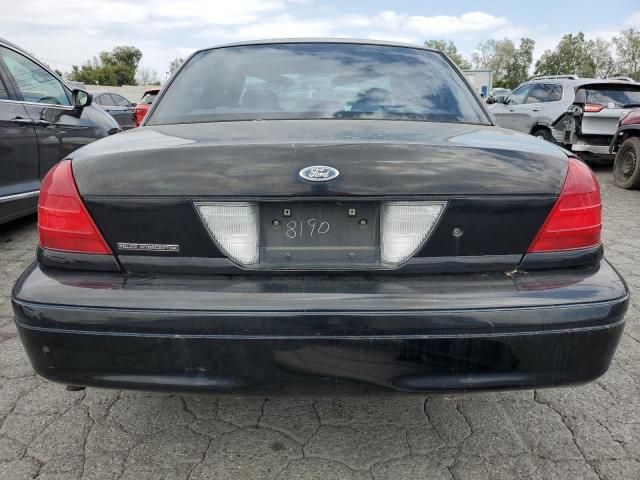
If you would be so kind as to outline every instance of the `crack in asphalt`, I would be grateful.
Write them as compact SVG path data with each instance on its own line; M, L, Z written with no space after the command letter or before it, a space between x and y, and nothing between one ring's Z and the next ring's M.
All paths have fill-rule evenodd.
M175 445L166 445L168 461L190 455L182 464L187 468L175 476L192 480L225 445L232 462L235 454L245 462L258 462L241 444L260 428L267 437L277 434L289 449L287 458L276 448L257 451L274 467L268 478L282 478L295 467L322 479L324 465L334 465L358 478L414 478L402 470L421 463L437 465L443 478L466 480L475 466L477 480L499 477L512 478L524 464L526 478L538 478L545 472L566 472L567 480L589 477L631 479L640 478L640 450L635 442L640 440L640 416L629 410L640 403L640 327L640 256L630 251L638 246L640 231L632 214L638 210L638 192L624 192L611 188L605 191L606 245L609 259L627 278L632 295L623 339L608 375L594 383L598 388L573 387L600 402L589 412L589 397L567 396L560 390L533 391L531 396L471 395L417 397L414 418L404 414L406 396L399 396L399 402L371 403L371 397L361 396L368 411L363 415L356 399L331 398L326 405L319 399L302 399L303 407L289 410L282 404L275 413L268 397L235 409L227 403L227 418L222 419L220 404L236 399L209 397L217 406L202 411L185 396L161 395L134 395L119 390L116 394L93 390L70 394L61 386L51 387L34 375L20 370L28 361L22 350L13 354L16 332L8 299L14 280L32 259L36 241L33 219L9 226L0 233L0 353L0 420L0 441L7 440L5 451L0 448L0 473L15 467L29 470L30 475L43 477L51 474L68 479L113 474L96 469L107 468L91 461L103 455L116 478L124 478L141 458L139 447L160 437L174 438ZM539 436L522 437L522 428L549 428L549 423L532 416L525 419L514 413L536 408L537 415L553 415L560 419L551 423L564 442L567 458L550 458ZM63 465L49 463L60 458L52 457L52 426L65 433L66 419L74 425L79 452L65 452L65 457L74 462L67 472L53 472ZM129 443L120 450L93 452L89 438L98 426L111 421L126 433ZM525 453L503 452L500 446L468 440L483 430L512 442L511 448ZM123 401L143 411L145 420L127 429L128 416L122 416ZM608 447L598 454L596 441L585 428L595 428ZM366 427L379 434L361 443L362 434L353 429ZM182 426L194 435L168 437L171 429ZM478 420L498 411L494 425L478 424ZM221 423L219 428L194 430L211 419ZM575 423L580 415L589 415L589 426ZM152 473L162 473L161 465L144 465ZM80 435L79 414L88 417ZM345 446L342 452L335 448L336 438ZM238 444L238 452L229 450L229 443ZM520 408L511 409L508 402L516 402ZM602 181L609 172L597 172ZM614 411L608 405L621 406ZM619 212L619 205L629 205Z
M586 455L583 449L576 440L576 435L572 427L567 422L564 414L555 408L551 404L540 399L536 392L534 396L534 401L540 404L545 406L557 414L566 428L571 434L572 441L585 462L589 465L593 472L598 478L602 478L598 472L593 464L588 460Z

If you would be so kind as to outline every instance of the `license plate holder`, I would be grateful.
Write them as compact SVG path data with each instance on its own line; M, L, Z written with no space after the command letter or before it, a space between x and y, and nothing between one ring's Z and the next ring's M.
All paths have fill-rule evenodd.
M348 269L353 267L374 266L380 263L380 237L379 202L299 201L301 202L263 202L260 206L260 265L264 266L286 268L337 269Z

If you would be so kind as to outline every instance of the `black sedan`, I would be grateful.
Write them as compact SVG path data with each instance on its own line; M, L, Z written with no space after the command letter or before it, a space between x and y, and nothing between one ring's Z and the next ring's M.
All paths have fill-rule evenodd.
M127 99L121 95L115 93L105 92L92 92L94 103L101 108L115 119L122 130L130 129L135 127L135 121L134 108L136 105L132 103Z
M0 39L0 224L34 212L36 208L41 180L54 165L73 151L97 139L119 131L117 123L100 109L91 105L91 96L82 90L72 90L46 66L12 43Z
M299 40L234 44L195 52L161 93L140 128L96 142L70 156L46 176L40 199L38 260L18 279L12 298L18 330L35 370L45 378L71 385L195 391L262 391L304 385L329 388L354 382L405 391L535 388L591 381L607 370L622 332L629 295L625 283L603 257L601 241L601 203L599 185L587 165L551 143L497 127L458 69L440 52L402 44L329 40Z

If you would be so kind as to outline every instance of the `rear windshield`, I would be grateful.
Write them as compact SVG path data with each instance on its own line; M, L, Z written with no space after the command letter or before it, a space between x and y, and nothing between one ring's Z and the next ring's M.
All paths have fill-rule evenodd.
M640 88L631 86L621 85L621 86L601 88L585 88L586 98L586 103L599 104L607 108L627 108L640 106Z
M488 120L478 102L460 76L439 53L412 48L353 44L297 43L228 47L199 52L191 58L174 80L156 107L147 124L161 124L270 119L318 119L333 118L356 119L400 119L458 123L489 124Z
M140 102L140 104L152 104L152 103L156 96L157 96L158 92L147 92L143 97Z

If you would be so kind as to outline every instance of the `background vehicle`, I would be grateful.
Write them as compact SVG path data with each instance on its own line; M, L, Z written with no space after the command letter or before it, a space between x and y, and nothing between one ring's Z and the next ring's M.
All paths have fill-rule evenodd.
M93 92L93 102L100 107L115 119L122 130L132 129L136 126L135 122L134 111L136 104L132 103L127 99L121 95L115 93L105 92Z
M75 152L46 177L40 204L38 261L19 278L12 297L18 330L34 367L43 377L70 384L172 390L280 389L304 383L330 387L353 381L404 391L528 388L590 381L606 371L623 329L629 294L623 281L601 255L601 192L588 166L555 145L497 127L458 69L440 52L405 44L348 40L284 40L234 44L196 52L162 90L140 129L108 138Z
M521 85L512 92L504 102L491 105L490 109L501 126L533 135L559 144L566 148L583 156L586 160L613 161L613 157L609 151L609 146L616 130L620 115L640 104L640 84L617 80L582 79L570 75L560 76L538 77Z
M504 103L505 99L508 97L511 92L511 89L503 88L495 88L490 91L486 101L488 104L499 103Z
M616 154L613 171L614 181L617 186L627 189L635 189L640 188L640 109L636 109L622 116L619 122L619 126L614 136L610 147L610 151Z
M154 99L155 99L159 92L161 88L156 88L145 91L140 102L136 106L134 110L135 122L136 127L140 125Z
M0 39L0 224L35 211L41 180L56 163L76 149L119 130L117 123L102 110L91 105L91 96L82 90L70 90L59 77L27 53L11 43Z
M463 73L470 84L477 94L483 98L487 98L489 92L492 88L493 76L493 71L490 69L477 69L473 70L463 70Z

